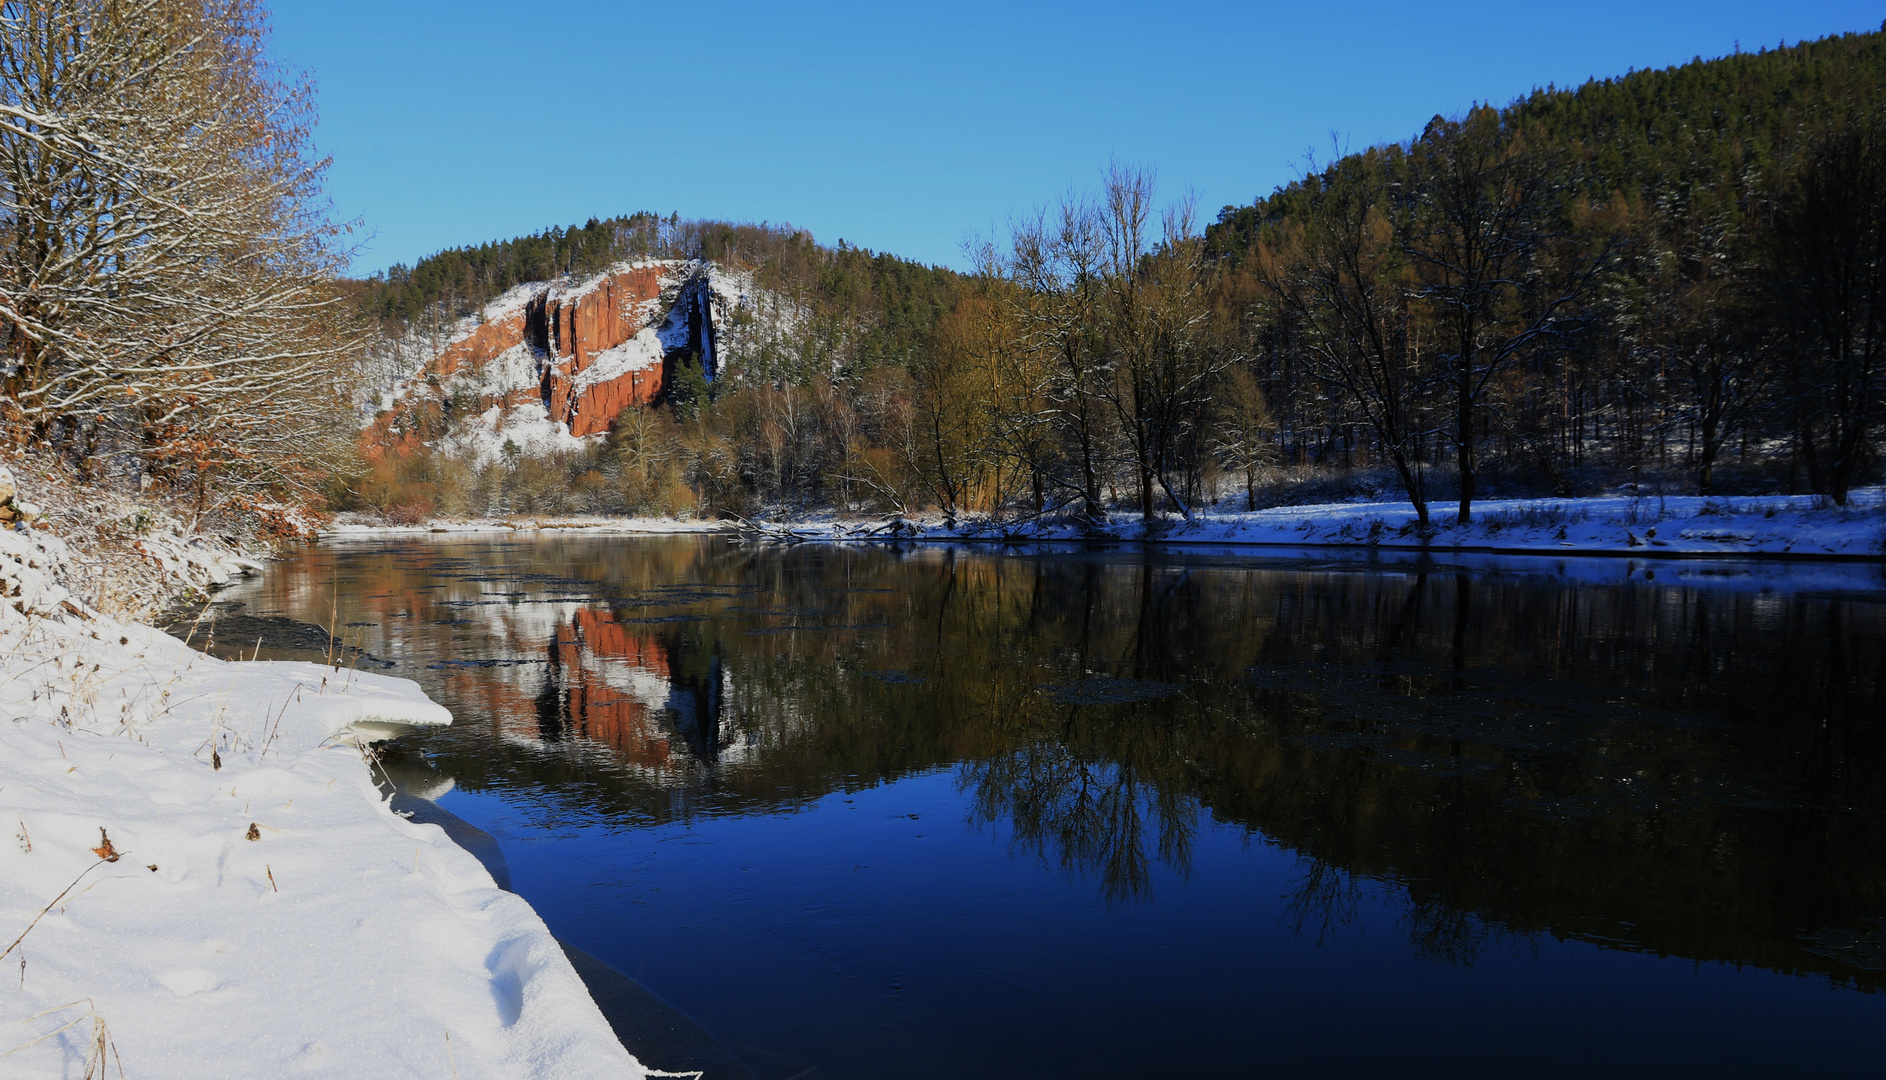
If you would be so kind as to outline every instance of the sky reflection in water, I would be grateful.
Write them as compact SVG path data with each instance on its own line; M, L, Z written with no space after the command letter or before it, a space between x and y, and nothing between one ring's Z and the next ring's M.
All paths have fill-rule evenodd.
M411 741L394 766L502 842L517 886L560 936L616 965L709 1027L767 1077L986 1076L1302 1075L1306 1073L1763 1074L1873 1062L1886 1008L1886 741L1886 596L1877 567L1744 567L1581 561L1255 559L1203 552L991 552L944 548L735 548L716 538L565 538L354 543L314 549L225 597L223 648L305 657L309 624L336 625L364 662L419 681L459 718L450 732Z

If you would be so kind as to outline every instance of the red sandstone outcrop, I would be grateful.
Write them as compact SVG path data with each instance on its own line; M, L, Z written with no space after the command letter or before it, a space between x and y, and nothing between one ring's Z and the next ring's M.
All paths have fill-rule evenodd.
M551 417L577 437L605 433L624 409L657 402L666 383L666 359L637 366L606 379L578 379L600 356L667 320L671 312L661 303L663 285L687 264L635 265L605 276L574 292L544 286L518 309L483 324L454 341L429 362L390 411L377 418L362 435L369 459L404 455L447 431L456 418L447 414L452 406L476 416L495 406L507 410L534 399L542 402ZM537 385L500 386L484 380L486 368L505 353L529 345L537 362ZM688 296L690 348L702 351L706 345L691 338L711 334L711 323L693 311L702 302ZM479 389L473 401L454 394L448 407L447 381L468 380Z
M547 290L528 303L525 316L539 345L556 358L572 358L579 372L596 353L621 345L648 325L648 305L660 297L664 267L648 264L610 275L578 294L558 297Z
M664 384L660 365L633 370L609 380L576 387L574 379L593 363L597 354L621 346L668 314L660 309L662 266L639 266L607 277L578 295L559 296L547 291L530 302L525 317L534 342L550 358L543 375L543 392L548 411L578 436L606 432L623 408L653 402Z
M645 406L653 402L663 387L663 369L660 364L644 369L631 371L614 379L586 387L578 394L569 411L567 423L573 435L578 436L606 433L620 413L631 406Z
M520 313L483 324L466 336L448 345L429 366L429 372L443 378L465 372L478 372L503 352L524 342L525 317Z

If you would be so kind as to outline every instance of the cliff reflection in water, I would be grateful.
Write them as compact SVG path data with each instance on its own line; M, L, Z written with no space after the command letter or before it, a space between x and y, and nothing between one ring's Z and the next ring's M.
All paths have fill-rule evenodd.
M629 824L783 809L940 768L955 768L972 827L1007 831L1014 854L1085 879L1117 903L1147 899L1156 863L1184 871L1204 821L1228 822L1301 855L1305 874L1288 914L1305 935L1341 934L1362 887L1398 890L1408 936L1426 956L1466 962L1489 937L1548 934L1623 948L1813 973L1874 990L1885 966L1872 920L1886 915L1885 611L1877 578L1849 574L1844 592L1801 593L1708 584L1616 563L1593 570L1609 581L1411 561L1371 570L1329 563L1078 553L1010 557L948 549L730 548L715 540L578 538L530 543L423 543L334 549L305 564L319 597L331 578L381 636L368 647L428 681L461 720L421 748L463 788L523 791L548 816Z
M678 765L678 755L707 766L722 761L723 669L714 650L693 650L679 637L662 638L610 611L577 610L569 626L558 630L549 647L548 675L537 701L537 734L548 742L578 737L608 747L620 762L657 769Z

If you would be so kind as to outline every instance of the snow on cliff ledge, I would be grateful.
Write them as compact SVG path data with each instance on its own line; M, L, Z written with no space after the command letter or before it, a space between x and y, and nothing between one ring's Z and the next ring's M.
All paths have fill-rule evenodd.
M114 622L87 609L54 583L65 549L45 534L0 529L0 775L0 948L15 943L0 961L0 1078L89 1075L101 1036L112 1057L109 1073L138 1077L634 1077L648 1075L620 1044L543 923L520 897L498 890L482 866L432 825L414 825L387 809L352 738L354 724L449 724L450 716L409 681L301 663L227 663L208 657L149 627Z

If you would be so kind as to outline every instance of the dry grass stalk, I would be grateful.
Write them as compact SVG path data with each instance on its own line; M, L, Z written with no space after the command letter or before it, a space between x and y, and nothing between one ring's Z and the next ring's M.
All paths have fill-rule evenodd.
M265 757L279 730L279 726L287 708L295 699L296 694L302 689L302 684L297 682L284 702L274 721L261 753L258 758L258 762Z
M101 856L100 860L88 866L66 887L35 916L21 933L4 951L0 951L0 960L12 953L44 916L63 901L80 882L94 870L105 864L107 860ZM124 853L113 853L118 856Z
M122 1060L104 1020L92 1000L87 998L46 1010L25 1019L26 1024L80 1005L86 1006L86 1013L0 1055L2 1059L31 1048L89 1020L93 1023L91 1036L88 1041L83 1080L106 1080L109 1065L115 1064L119 1078L124 1076Z

